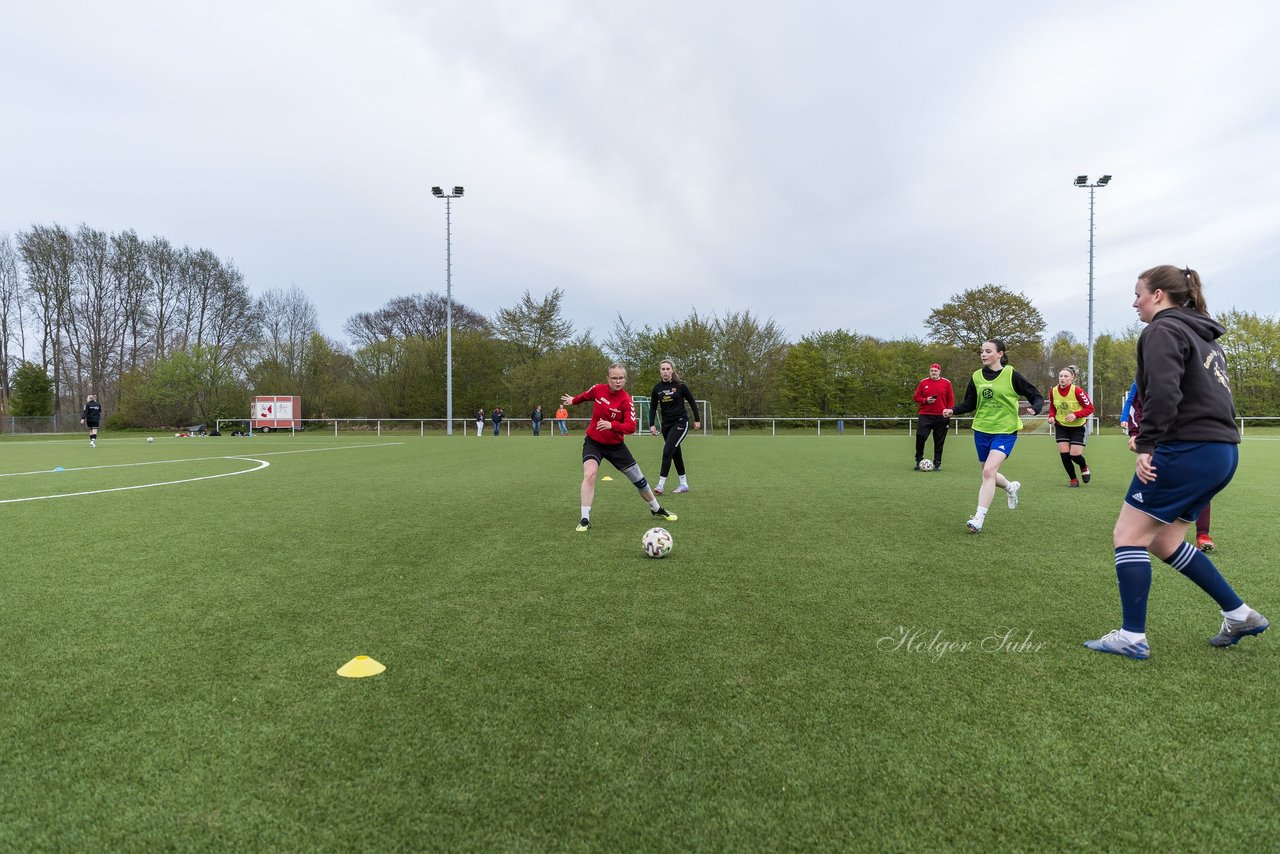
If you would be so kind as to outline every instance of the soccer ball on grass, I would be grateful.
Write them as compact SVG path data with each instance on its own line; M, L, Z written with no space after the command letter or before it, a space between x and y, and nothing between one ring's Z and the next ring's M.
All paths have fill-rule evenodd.
M919 464L919 469L926 472L934 470L934 463L929 459L922 459Z
M673 545L673 538L667 530L659 527L655 527L647 531L642 538L642 546L645 553L651 558L664 558L670 553Z
M147 437L146 442L149 443L153 443L154 441L154 437Z

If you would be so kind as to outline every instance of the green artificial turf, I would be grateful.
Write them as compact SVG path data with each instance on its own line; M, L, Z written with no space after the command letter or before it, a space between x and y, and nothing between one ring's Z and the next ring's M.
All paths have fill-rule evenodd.
M1090 441L1093 483L1071 490L1047 436L1024 436L1005 470L1023 483L1021 507L1009 512L1000 493L981 536L966 532L980 480L969 433L950 437L942 472L912 472L913 441L903 434L688 438L689 494L663 496L676 546L667 560L645 558L639 539L656 522L625 478L605 465L588 533L577 533L580 437L312 435L143 441L143 437L0 441L0 500L85 491L93 494L0 504L5 543L0 578L0 849L555 850L1203 850L1222 843L1280 839L1274 695L1280 652L1269 633L1224 651L1206 646L1221 620L1212 601L1157 561L1148 628L1153 658L1143 663L1085 651L1080 643L1120 625L1110 533L1133 462L1118 433ZM1265 435L1245 442L1238 478L1214 504L1215 562L1251 605L1280 616L1271 519L1280 443ZM360 653L387 665L377 677L345 680L334 671ZM634 436L629 442L650 478L657 480L659 440Z

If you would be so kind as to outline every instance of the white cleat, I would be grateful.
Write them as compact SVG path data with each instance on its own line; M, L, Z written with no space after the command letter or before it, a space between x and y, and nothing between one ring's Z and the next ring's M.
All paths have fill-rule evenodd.
M975 518L967 521L966 526L971 533L976 534L980 533L982 529L982 523Z
M1016 481L1011 481L1006 489L1007 494L1008 508L1012 510L1017 508L1019 499L1020 482Z

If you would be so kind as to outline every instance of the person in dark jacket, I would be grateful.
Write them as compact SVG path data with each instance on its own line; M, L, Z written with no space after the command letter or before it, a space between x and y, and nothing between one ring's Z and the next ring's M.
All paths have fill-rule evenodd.
M1208 643L1219 648L1234 645L1243 637L1260 634L1268 628L1268 620L1241 599L1206 554L1184 540L1189 526L1211 499L1231 481L1237 467L1240 436L1222 347L1217 342L1226 330L1209 316L1197 271L1165 265L1141 273L1134 289L1134 306L1141 320L1148 324L1138 339L1136 391L1143 408L1134 447L1137 454L1135 472L1113 532L1114 557L1122 608L1122 627L1084 645L1091 650L1145 660L1152 654L1146 636L1146 614L1152 574L1150 557L1152 553L1194 582L1219 605L1222 617L1221 629Z
M500 426L504 416L504 411L499 407L495 407L491 413L491 418L493 425L493 435L496 436L500 435Z
M537 405L531 414L530 418L532 427L532 432L533 436L538 436L540 432L540 428L543 418L543 414L540 405Z
M102 408L95 395L89 394L83 410L81 423L89 428L91 449L96 447L96 439L101 420Z
M696 400L686 384L679 376L671 359L663 359L659 365L660 381L652 388L650 405L651 421L650 434L658 435L658 417L660 413L664 442L659 481L653 490L655 495L663 495L667 477L674 461L679 483L674 493L685 493L689 490L681 445L689 429L687 405L694 413L694 430L701 430Z

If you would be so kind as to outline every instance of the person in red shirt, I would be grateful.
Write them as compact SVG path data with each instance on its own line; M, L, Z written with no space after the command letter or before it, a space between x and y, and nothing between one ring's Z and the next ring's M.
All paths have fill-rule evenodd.
M627 374L625 367L615 362L607 370L607 383L595 385L578 395L562 394L563 405L570 406L590 401L593 405L582 454L584 476L581 486L581 516L576 531L583 532L590 530L590 514L599 466L605 458L633 483L655 517L668 521L676 521L678 517L661 507L629 449L624 445L624 436L636 432L637 422L633 400L625 389Z
M953 387L949 380L941 377L941 366L936 363L929 367L929 376L918 384L913 398L918 405L919 415L916 438L915 469L920 471L920 464L923 458L926 439L930 434L933 438L933 471L939 470L942 462L943 448L950 420L943 415L943 409L954 409L955 401Z
M1053 388L1049 397L1049 426L1054 429L1061 460L1069 479L1068 487L1079 487L1081 479L1086 484L1090 482L1091 473L1083 455L1083 450L1086 443L1088 417L1094 413L1094 406L1085 391L1075 384L1078 371L1075 365L1068 365L1059 372L1058 385ZM1080 468L1078 481L1075 466Z

